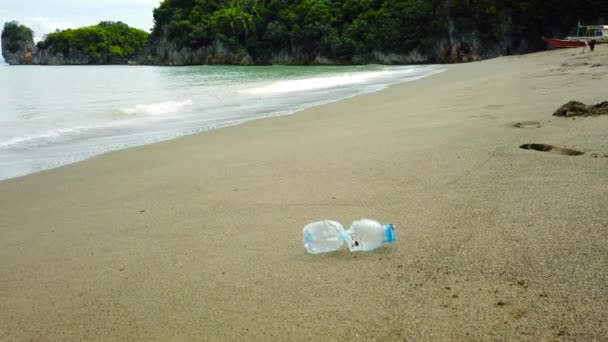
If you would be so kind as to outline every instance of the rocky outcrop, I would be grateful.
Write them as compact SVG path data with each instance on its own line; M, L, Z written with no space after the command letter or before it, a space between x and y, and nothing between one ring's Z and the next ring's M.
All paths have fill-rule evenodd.
M7 63L13 65L82 65L91 64L89 58L82 52L74 48L70 48L67 54L60 52L58 52L52 47L45 49L39 49L34 46L25 46L15 53L5 50L3 45L3 55ZM96 63L99 64L111 64L109 63Z
M142 64L159 65L195 65L214 64L233 65L270 64L293 65L330 65L353 64L416 64L432 62L447 63L457 63L477 61L506 54L506 48L495 47L489 50L483 49L474 34L460 36L447 38L438 42L434 51L423 53L416 49L406 54L402 54L390 52L377 51L364 55L354 55L348 60L336 60L321 54L311 54L296 50L292 51L283 50L276 52L271 52L267 57L254 58L243 49L234 51L226 48L223 43L217 40L212 44L195 50L186 47L178 48L174 42L170 42L165 38L151 41L137 61Z
M296 49L292 51L283 50L271 53L266 57L255 58L248 54L245 49L231 49L217 39L210 45L194 50L186 47L178 48L175 42L171 42L164 38L159 39L151 39L144 51L138 59L138 63L152 65L170 65L174 66L185 65L254 65L278 64L283 65L329 65L352 64L410 64L426 62L433 59L415 50L407 54L386 53L378 51L365 55L355 55L348 61L337 61L321 54L312 54Z
M3 46L3 53L6 63L13 65L26 65L30 64L35 65L88 65L93 64L97 65L114 64L133 64L136 62L122 58L102 57L101 59L93 60L83 52L76 48L70 47L66 53L57 50L52 46L45 49L40 49L35 46L31 47L22 47L17 53L6 52ZM186 59L187 53L183 53L181 57Z
M48 47L50 48L36 50L33 59L33 64L42 65L83 65L90 64L90 60L84 53L79 50L71 47L66 55L62 52L58 52L52 47Z
M35 53L35 48L34 44L25 41L11 42L9 40L3 39L1 44L2 50L2 55L6 63L13 65L32 64L33 62L33 57Z
M147 45L136 61L141 64L160 65L171 65L175 66L184 65L201 65L205 64L214 65L249 65L254 64L253 58L243 49L228 49L220 40L215 40L212 44L201 47L195 50L185 47L179 48L175 42L170 42L164 37L157 39L150 39Z

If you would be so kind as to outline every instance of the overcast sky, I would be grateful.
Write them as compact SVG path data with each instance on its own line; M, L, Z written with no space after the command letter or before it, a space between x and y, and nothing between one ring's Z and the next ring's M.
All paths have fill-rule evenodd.
M0 26L9 21L16 20L34 30L35 42L41 40L44 34L60 29L94 25L102 21L121 21L133 27L149 31L153 25L152 10L159 5L160 0L0 0Z

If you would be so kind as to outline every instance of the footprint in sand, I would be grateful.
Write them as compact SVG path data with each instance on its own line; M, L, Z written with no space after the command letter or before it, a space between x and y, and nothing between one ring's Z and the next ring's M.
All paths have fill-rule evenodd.
M512 126L516 128L540 128L541 126L540 122L538 121L522 121L514 124Z
M527 150L533 150L537 151L554 153L564 155L572 156L576 156L583 155L585 152L564 148L554 146L546 144L537 144L534 143L530 144L524 144L519 147Z

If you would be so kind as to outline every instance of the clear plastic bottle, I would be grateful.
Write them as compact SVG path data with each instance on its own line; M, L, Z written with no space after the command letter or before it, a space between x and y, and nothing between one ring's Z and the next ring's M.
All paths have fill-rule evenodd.
M396 235L392 224L383 225L376 221L369 219L363 219L359 220L353 221L349 229L345 233L351 238L348 245L351 252L364 251L370 251L382 246L385 242L390 243L396 241Z
M341 248L345 241L350 244L350 237L345 232L342 225L339 222L328 220L314 222L307 225L303 228L303 235L304 245L308 253L312 254L316 254L336 251Z

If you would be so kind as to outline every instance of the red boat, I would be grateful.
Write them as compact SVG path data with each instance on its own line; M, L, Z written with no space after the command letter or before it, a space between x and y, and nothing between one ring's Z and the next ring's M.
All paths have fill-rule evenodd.
M587 44L587 42L582 40L574 40L558 39L554 39L542 37L549 44L554 47L559 48L568 48L585 47Z

